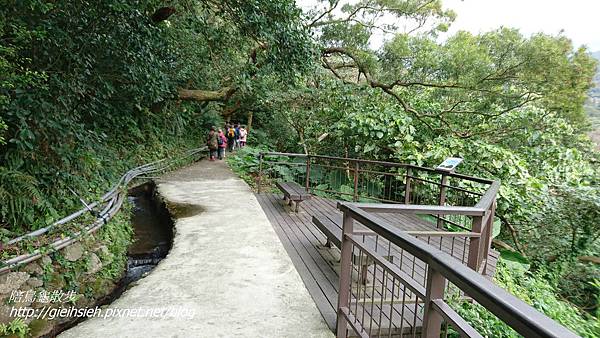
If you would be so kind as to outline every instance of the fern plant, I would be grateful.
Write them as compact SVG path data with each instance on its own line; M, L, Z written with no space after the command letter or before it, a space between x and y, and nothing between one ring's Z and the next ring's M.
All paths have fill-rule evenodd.
M4 228L9 224L19 224L30 223L34 221L34 210L39 204L43 204L43 197L37 187L37 182L35 178L22 172L4 167L0 167L0 223Z

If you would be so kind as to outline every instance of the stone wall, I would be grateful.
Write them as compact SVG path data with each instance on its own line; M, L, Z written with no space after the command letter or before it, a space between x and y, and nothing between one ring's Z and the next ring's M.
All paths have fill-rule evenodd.
M51 253L31 263L15 268L11 272L0 275L0 336L16 336L37 337L50 333L74 319L73 313L58 313L60 309L78 309L93 308L99 300L111 294L117 286L117 281L122 277L126 262L126 248L131 238L131 231L127 220L115 218L96 233L85 237L58 252Z

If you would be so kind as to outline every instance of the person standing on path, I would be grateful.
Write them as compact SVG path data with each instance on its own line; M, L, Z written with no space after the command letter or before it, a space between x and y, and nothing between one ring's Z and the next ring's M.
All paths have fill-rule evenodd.
M240 148L243 148L246 144L248 132L247 131L245 128L245 126L241 126L239 130L240 136Z
M226 129L227 147L228 151L231 152L233 151L235 143L235 130L232 125L227 124Z
M240 126L237 122L234 126L235 134L235 146L236 148L240 148Z
M219 128L217 137L219 138L217 139L218 145L218 158L219 160L223 160L225 152L225 148L227 147L228 143L227 139L223 133L224 132L220 129Z
M207 139L206 144L209 150L209 159L210 161L214 161L217 154L218 146L218 136L214 126L212 126L208 134L208 138Z

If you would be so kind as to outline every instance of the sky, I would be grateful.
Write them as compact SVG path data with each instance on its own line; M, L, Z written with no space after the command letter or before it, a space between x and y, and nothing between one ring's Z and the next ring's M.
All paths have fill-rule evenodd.
M524 35L528 35L539 32L555 35L562 30L564 35L572 40L575 47L586 45L590 51L600 51L600 0L465 0L443 0L444 7L454 10L459 15L449 30L450 35L458 30L465 30L475 33L490 31L501 26L518 28ZM312 8L317 0L297 0L297 4L304 9ZM376 46L382 42L375 41Z
M519 28L523 34L528 35L538 32L542 32L555 35L564 29L564 35L571 39L576 47L586 45L590 51L600 51L600 0L466 0L443 0L444 6L453 10L459 15L451 27L450 33L460 30L466 30L474 33L483 32L502 26Z

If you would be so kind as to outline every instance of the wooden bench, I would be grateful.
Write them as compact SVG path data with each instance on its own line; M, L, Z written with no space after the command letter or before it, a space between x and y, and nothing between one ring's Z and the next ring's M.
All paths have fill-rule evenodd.
M341 249L342 233L342 228L328 218L324 217L312 216L312 223L316 225L319 230L326 236L327 240L326 245L331 248L331 244L335 245L339 249Z
M326 236L327 240L326 244L329 248L332 244L341 250L342 236L342 225L326 217L322 217L312 216L312 221L322 233ZM352 262L356 265L362 265L362 275L360 278L362 284L366 284L367 278L367 271L366 267L373 264L372 258L353 253L352 258ZM372 238L365 238L364 244L374 251L378 253L385 259L393 263L393 257L385 248L380 245L378 246ZM375 233L369 234L362 232L367 236L375 235Z
M305 188L294 182L276 182L276 186L283 192L284 196L284 200L289 200L290 207L293 201L295 205L295 212L298 212L299 206L302 201L306 200L311 198L311 194L307 192Z

